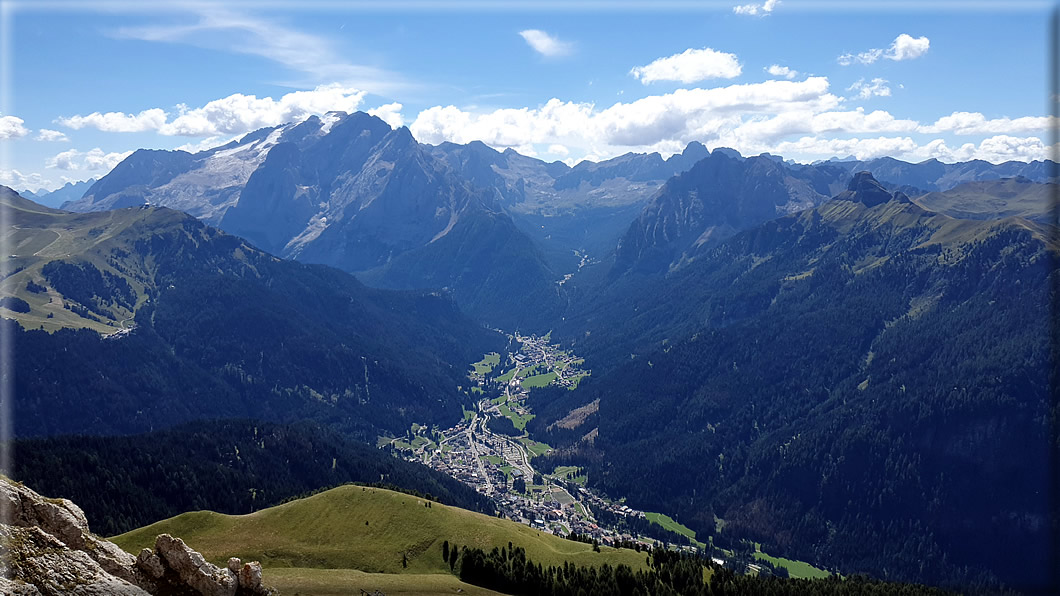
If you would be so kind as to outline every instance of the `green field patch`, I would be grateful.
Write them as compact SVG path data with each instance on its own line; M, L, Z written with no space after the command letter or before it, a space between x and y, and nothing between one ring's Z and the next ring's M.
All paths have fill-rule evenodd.
M571 383L568 387L569 390L573 390L576 389L582 380L590 375L590 373L586 372L574 376L570 378Z
M529 438L523 437L518 440L529 450L533 457L543 455L552 449L551 446L545 443L535 441Z
M521 369L518 374L519 377L524 379L529 376L535 373L541 366L536 364L535 365Z
M474 395L480 395L484 394L484 392L482 388L477 386L472 386L470 389L471 394Z
M485 355L483 359L477 362L472 364L474 374L483 376L491 372L500 362L500 356L497 352L492 352Z
M461 406L463 411L463 416L464 420L469 422L473 419L475 415L475 411L473 410L464 409L462 404Z
M376 447L381 448L389 444L393 441L393 437L381 436L377 437Z
M664 514L652 512L645 512L645 518L650 522L660 526L667 530L688 537L695 545L702 547L706 546L700 542L695 539L695 532L689 528L677 522L668 516Z
M506 464L506 461L503 457L494 455L487 455L485 456L480 456L483 460L495 465L502 466Z
M506 395L502 395L498 397L491 400L491 403L495 405L500 405L507 402L508 398L508 396Z
M507 372L497 378L498 382L506 383L510 382L513 377L515 373L516 369L513 368Z
M546 373L525 378L522 382L522 386L526 388L544 387L555 381L558 375L554 372L550 372Z
M778 567L782 566L788 569L790 577L801 579L817 579L830 577L831 573L820 569L806 562L771 556L760 551L760 544L756 543L756 548L755 557L760 560L765 560Z
M525 430L526 423L535 417L531 414L529 414L524 416L519 414L511 409L508 404L503 404L499 406L499 410L502 415L510 419L517 430Z
M572 466L557 466L553 472L553 475L560 480L566 482L572 482L585 487L587 480L587 475L583 473L578 474L579 468ZM572 474L570 478L567 477L568 474Z

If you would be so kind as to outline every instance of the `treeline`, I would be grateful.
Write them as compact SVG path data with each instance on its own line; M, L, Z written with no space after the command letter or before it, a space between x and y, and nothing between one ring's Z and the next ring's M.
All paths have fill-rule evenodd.
M114 535L188 511L210 510L228 514L245 514L345 483L355 482L407 491L451 505L494 515L494 504L468 486L424 466L389 456L374 447L353 441L316 424L302 423L288 426L250 421L196 422L164 431L132 436L110 437L69 436L15 441L13 477L42 494L70 499L80 506L92 522L92 530L103 535Z
M836 576L814 580L761 577L739 574L696 557L662 549L653 549L646 557L647 569L634 571L628 565L589 567L579 567L565 562L563 566L545 567L528 559L523 548L509 543L508 547L494 548L488 553L478 548L451 546L446 542L443 546L443 558L462 581L492 590L520 596L737 596L749 595L784 596L790 595L835 596L855 595L862 596L942 596L949 593L939 589L916 585L877 581L858 576L842 579Z

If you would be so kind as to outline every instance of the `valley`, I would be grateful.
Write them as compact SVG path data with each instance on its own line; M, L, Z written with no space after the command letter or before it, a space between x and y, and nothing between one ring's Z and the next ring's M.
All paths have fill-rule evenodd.
M696 540L695 533L664 514L642 511L603 495L587 485L585 471L575 466L534 466L534 458L551 453L551 446L532 440L525 431L526 422L535 416L526 401L533 387L552 386L573 390L590 372L580 368L585 360L550 343L550 336L523 336L517 333L510 336L504 363L500 354L492 352L470 367L471 394L481 396L474 411L467 411L461 423L443 430L436 430L415 423L404 438L379 437L378 446L458 480L491 499L502 517L560 537L574 535L596 544L648 550L663 544L680 552L711 556L716 564L745 569L759 576L770 573L761 566L735 555L732 550L717 548ZM757 551L753 559L766 559L792 577L827 577L829 573L804 562L778 559ZM502 420L511 426L502 432L492 430Z
M210 153L138 152L91 186L72 212L44 208L4 189L10 247L0 307L16 349L16 433L28 453L21 474L55 494L78 496L111 529L123 531L194 509L245 516L319 489L356 481L431 495L570 542L712 559L713 568L766 577L822 578L837 573L960 587L1043 582L1020 568L1044 569L1043 457L1033 446L1047 438L1048 293L1060 247L1040 200L1054 192L1041 166L827 162L805 164L692 145L668 160L636 154L573 169L479 146L427 146L365 114L332 116L270 128ZM156 448L130 462L89 467L139 440L196 444L160 467ZM194 217L154 202L192 209L217 167L247 174ZM981 518L1024 520L988 529L1016 545L1000 554L977 548ZM365 569L289 574L290 586L309 586ZM214 474L229 492L201 495ZM222 440L205 440L196 425L221 431ZM128 496L114 492L123 483L143 490ZM288 183L307 192L291 204ZM53 478L60 468L82 482ZM307 229L294 224L313 209ZM232 236L204 220L251 237Z

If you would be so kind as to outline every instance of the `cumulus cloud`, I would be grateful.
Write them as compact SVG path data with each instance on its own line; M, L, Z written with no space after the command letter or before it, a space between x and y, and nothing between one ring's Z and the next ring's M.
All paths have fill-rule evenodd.
M28 135L30 131L25 128L23 119L13 116L0 116L0 139L4 139L19 138Z
M927 53L931 41L925 36L915 38L907 34L903 33L896 37L887 50L875 48L856 54L846 53L837 58L838 64L846 66L857 62L863 64L873 64L881 58L897 61L915 59Z
M66 135L60 131L45 129L40 129L36 138L37 141L54 142L65 142L69 141Z
M474 113L451 106L436 106L421 112L410 127L417 139L429 143L448 141L463 143L480 140L496 148L559 144L582 153L608 157L631 150L670 153L679 151L691 140L710 140L742 123L745 118L798 111L818 114L838 106L839 99L828 91L828 80L823 77L811 77L801 82L775 80L708 89L680 89L668 94L650 96L628 103L617 103L602 110L589 103L565 102L554 98L538 108L501 109L483 113Z
M917 131L917 121L896 118L886 111L878 110L868 113L859 108L851 111L831 111L815 114L808 111L796 111L769 117L758 117L742 123L726 132L719 138L719 142L750 154L765 152L775 152L779 142L786 138L797 135L898 133Z
M539 107L508 108L479 112L450 105L432 107L421 111L409 126L416 138L425 143L481 141L499 150L511 148L527 155L541 154L573 164L586 159L593 161L612 158L627 152L658 152L666 156L682 151L691 140L699 141L710 147L732 147L749 156L767 152L806 161L850 154L865 159L889 155L918 162L933 156L944 161L979 158L993 161L1042 159L1050 156L1039 138L1020 134L1039 130L1053 121L1044 117L988 120L978 113L956 112L929 125L896 116L884 110L841 109L847 101L832 94L826 77L809 77L803 81L775 80L706 89L684 89L605 107L553 98ZM920 136L933 133L995 135L979 143L950 147L944 139ZM887 81L875 80L860 83L874 94L882 93Z
M63 184L47 178L38 173L34 173L24 174L15 168L11 170L0 170L0 184L4 185L17 190L28 190L32 192L38 192L41 190L51 191L60 188Z
M847 91L854 91L857 98L865 100L875 96L889 97L891 94L891 89L887 86L888 81L881 78L874 78L869 82L865 82L863 77L847 88Z
M767 0L762 4L752 3L734 6L733 10L734 14L753 16L766 16L772 12L779 3L779 0Z
M47 160L46 167L72 171L108 172L121 161L130 155L132 151L120 153L116 152L106 153L101 148L95 148L83 153L75 148L62 152Z
M105 113L95 112L84 116L78 115L66 118L60 117L55 121L64 126L77 130L84 128L93 128L107 132L142 132L159 129L165 125L167 115L165 111L159 108L153 108L134 114L128 114L121 112L109 112Z
M573 50L573 44L562 41L544 31L535 29L529 29L518 32L532 49L546 57L556 57L570 54Z
M998 135L982 140L979 144L967 143L955 148L950 148L942 138L919 144L910 137L892 137L837 139L806 137L793 141L782 142L777 145L777 152L783 155L796 154L823 158L852 155L859 160L865 160L888 156L915 162L933 158L947 163L980 159L996 164L1008 161L1027 161L1048 159L1056 147L1048 147L1037 137L1016 137L1005 135Z
M773 76L786 78L787 79L792 79L798 75L798 71L788 68L790 67L774 64L764 69L767 73Z
M742 68L735 54L720 52L710 48L694 49L690 48L681 53L658 59L645 66L634 67L629 73L645 84L660 81L676 81L687 84L713 78L735 78L741 74Z
M395 102L394 103L386 104L367 111L368 114L378 117L395 129L399 128L404 125L404 118L401 112L403 104Z
M899 61L913 59L917 58L923 55L928 51L930 44L929 40L925 35L915 39L911 36L903 33L898 36L892 44L884 57L892 60Z
M951 115L939 118L933 124L920 127L920 132L929 133L941 133L948 132L960 135L980 135L1010 133L1024 133L1037 132L1044 133L1052 127L1060 126L1060 120L1052 116L987 119L982 113L974 112L953 112Z
M276 100L270 97L259 98L253 95L236 94L209 102L202 107L190 108L184 105L177 106L177 116L170 121L168 113L159 108L148 109L135 114L127 114L122 112L94 113L84 116L78 115L57 119L58 123L74 129L89 127L108 132L134 132L155 131L163 135L202 137L241 134L265 127L303 120L311 115L320 115L332 110L351 112L357 109L364 97L363 91L337 84L321 85L312 90L291 92Z

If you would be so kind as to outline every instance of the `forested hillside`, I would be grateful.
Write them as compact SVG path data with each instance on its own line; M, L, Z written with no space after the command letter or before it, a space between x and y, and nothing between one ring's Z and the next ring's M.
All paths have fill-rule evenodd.
M460 391L466 363L501 344L499 336L464 317L450 300L433 294L369 289L341 270L276 259L185 214L162 208L133 208L92 214L18 211L13 222L31 245L39 236L47 247L17 260L22 268L4 281L4 289L32 300L29 312L1 323L12 327L17 402L12 406L17 437L75 433L122 434L149 431L192 420L235 417L277 421L316 420L372 441L380 429L401 433L413 423L454 422L469 399ZM64 328L48 334L54 319Z
M450 505L492 514L493 503L467 486L446 475L394 457L371 446L348 439L318 424L301 423L287 426L250 421L231 420L190 423L168 430L123 437L67 436L16 441L14 478L48 494L75 500L93 522L92 531L109 537L188 511L209 510L230 514L250 513L311 492L350 482L368 483L414 491Z
M553 454L552 462L586 466L591 483L640 507L661 506L704 538L717 532L715 517L724 519L724 534L754 539L772 552L885 578L946 582L991 581L991 573L1012 585L1042 585L1048 568L1047 487L1049 420L1049 325L1054 251L1047 230L1017 218L986 222L954 219L929 212L861 177L834 200L814 210L776 220L735 236L648 292L628 293L606 310L603 298L583 321L591 331L573 343L592 362L611 364L610 374L595 374L564 405L571 407L599 399L599 409L574 430L550 425L567 413L554 407L529 425L539 439L568 447ZM1004 553L983 545L1005 543ZM581 438L595 428L593 440Z

